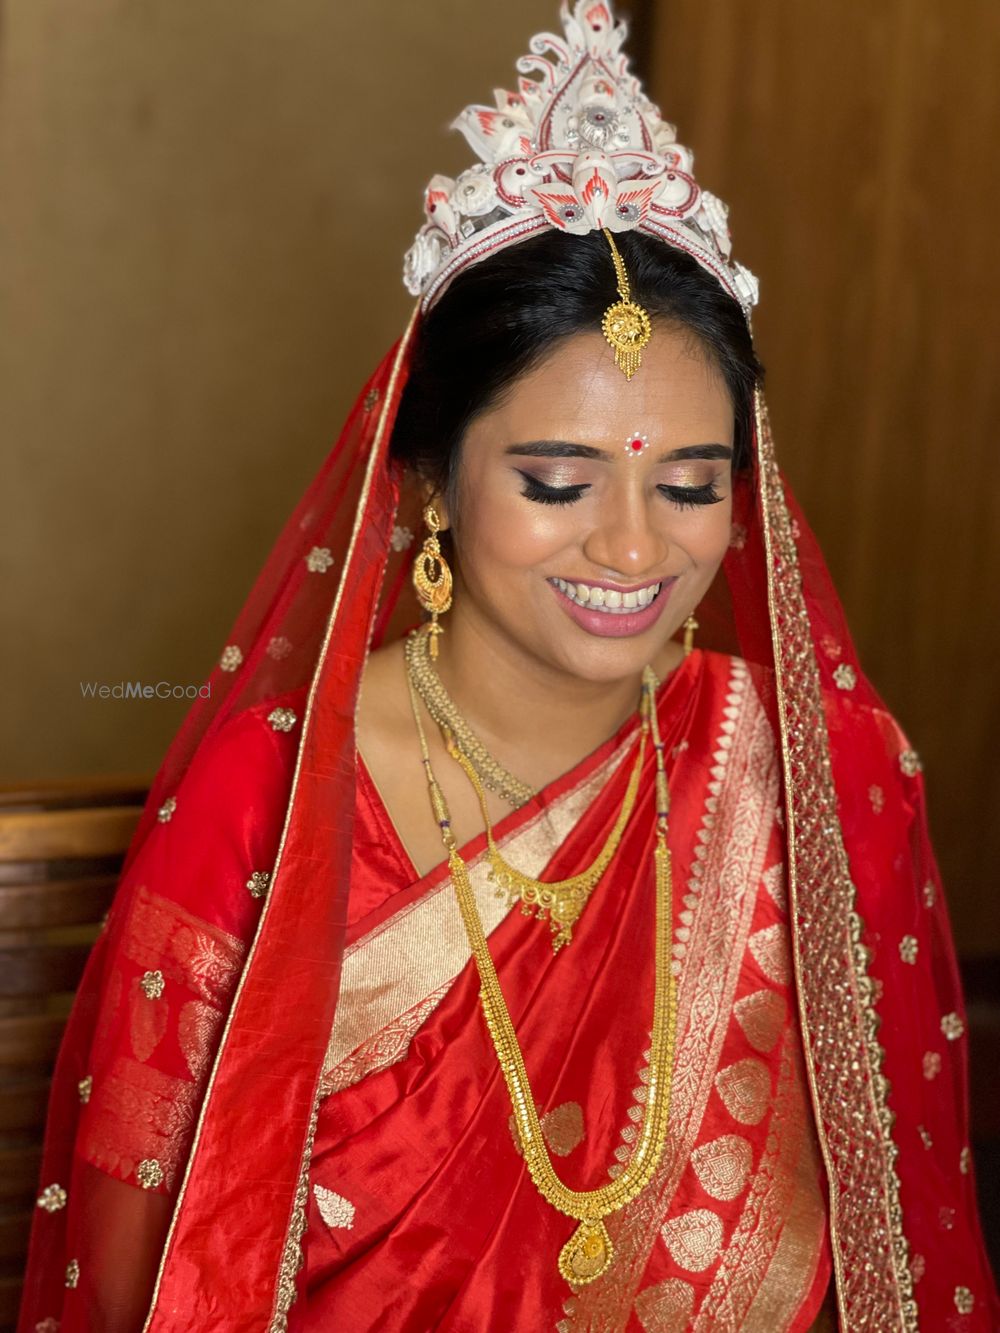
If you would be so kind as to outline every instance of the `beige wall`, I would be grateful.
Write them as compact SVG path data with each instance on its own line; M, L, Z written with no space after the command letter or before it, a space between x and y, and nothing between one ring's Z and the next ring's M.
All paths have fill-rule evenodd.
M463 106L508 83L528 35L557 18L556 0L509 0L502 8L471 0L368 0L360 5L327 0L74 0L0 0L0 443L3 738L0 779L122 770L153 771L186 709L183 703L83 701L79 680L202 682L279 528L332 441L355 392L404 325L412 303L400 280L402 256L420 222L422 186L435 170L458 171L470 152L447 125Z

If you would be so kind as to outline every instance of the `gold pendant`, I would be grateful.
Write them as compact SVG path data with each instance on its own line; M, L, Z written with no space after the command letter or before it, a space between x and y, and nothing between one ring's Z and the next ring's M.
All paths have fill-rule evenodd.
M598 1218L596 1221L582 1221L560 1252L558 1262L559 1271L566 1281L576 1285L584 1285L602 1276L610 1266L614 1257L614 1247L603 1220Z

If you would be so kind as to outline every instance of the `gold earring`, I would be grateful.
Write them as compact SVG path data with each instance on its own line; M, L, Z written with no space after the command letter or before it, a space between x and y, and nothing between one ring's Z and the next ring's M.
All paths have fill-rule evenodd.
M439 517L433 505L426 505L423 515L429 533L413 566L413 583L418 600L422 608L431 615L431 622L428 628L431 658L436 659L438 655L438 637L443 631L438 622L438 616L448 611L452 603L452 573L442 554L437 534L441 526Z
M684 637L683 644L685 657L692 651L694 644L694 636L695 632L699 627L699 623L692 612L688 617L684 623Z

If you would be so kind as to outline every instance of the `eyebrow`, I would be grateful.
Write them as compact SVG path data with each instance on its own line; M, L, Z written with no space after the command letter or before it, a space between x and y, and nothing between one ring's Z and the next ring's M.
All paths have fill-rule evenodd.
M611 462L614 456L605 450L575 442L555 440L540 440L507 446L506 455L548 458L581 458L604 462ZM706 443L680 447L669 451L660 456L657 462L662 463L692 459L732 459L733 447L719 443Z

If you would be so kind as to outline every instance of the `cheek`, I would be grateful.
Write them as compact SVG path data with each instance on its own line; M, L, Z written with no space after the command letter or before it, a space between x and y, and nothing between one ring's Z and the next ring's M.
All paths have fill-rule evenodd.
M725 556L730 543L732 519L732 499L728 497L716 504L705 507L703 511L686 512L681 522L671 521L669 537L684 548L692 559L701 565L718 565Z
M573 520L573 506L544 505L528 502L512 487L508 494L496 487L490 495L483 491L461 507L463 540L458 543L465 568L530 568L559 552L579 537L579 519Z

